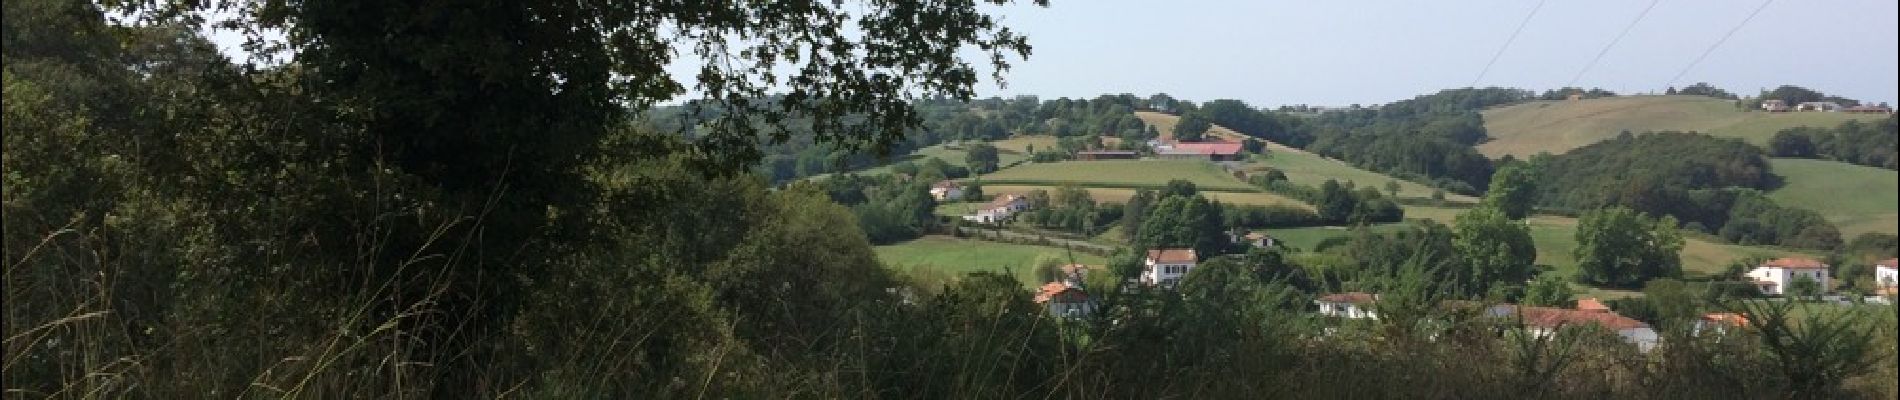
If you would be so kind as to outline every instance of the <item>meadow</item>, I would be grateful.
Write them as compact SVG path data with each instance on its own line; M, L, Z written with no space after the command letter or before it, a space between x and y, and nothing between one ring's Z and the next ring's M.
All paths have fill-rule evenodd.
M1840 229L1844 239L1850 240L1859 234L1874 232L1892 234L1900 233L1900 172L1832 161L1801 159L1778 159L1770 160L1775 173L1784 177L1785 185L1768 193L1769 197L1781 205L1817 211Z
M880 261L888 267L906 273L924 270L956 276L978 271L1000 272L1013 275L1026 286L1032 286L1040 282L1033 272L1038 260L1048 258L1090 265L1106 265L1104 257L1080 252L1071 252L1061 248L985 241L938 235L929 235L917 239L890 245L876 246L874 250Z
M1850 119L1873 121L1885 116L1831 112L1795 112L1775 113L1740 110L1733 101L1701 96L1667 95L1639 95L1581 100L1533 101L1498 107L1483 112L1486 130L1493 140L1478 145L1479 152L1494 158L1510 155L1522 158L1542 152L1557 154L1613 137L1626 130L1637 133L1648 131L1694 131L1721 137L1734 137L1759 145L1765 144L1779 130L1799 126L1832 127Z
M1125 188L1162 187L1172 180L1185 180L1193 183L1203 191L1257 192L1262 190L1235 178L1216 165L1204 161L1142 159L1138 160L1071 161L1048 163L1029 163L984 175L980 179L985 186L996 185L1059 186L1065 184L1088 187Z

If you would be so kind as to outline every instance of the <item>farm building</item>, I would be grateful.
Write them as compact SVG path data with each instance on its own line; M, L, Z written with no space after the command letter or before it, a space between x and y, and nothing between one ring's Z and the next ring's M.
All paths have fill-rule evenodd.
M1156 148L1157 157L1172 159L1203 159L1213 161L1232 161L1239 160L1242 149L1242 144L1237 142L1215 141L1207 142L1179 142L1163 145Z

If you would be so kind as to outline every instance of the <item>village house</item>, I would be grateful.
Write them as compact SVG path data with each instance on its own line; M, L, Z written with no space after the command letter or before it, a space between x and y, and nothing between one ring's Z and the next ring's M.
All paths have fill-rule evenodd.
M1034 296L1034 302L1045 306L1052 315L1069 318L1079 318L1084 317L1092 313L1095 307L1095 302L1082 287L1067 280L1059 280L1042 285Z
M933 184L930 190L930 194L935 200L940 202L955 201L961 200L964 195L964 185L960 182L949 180L943 180Z
M1785 112L1790 110L1790 108L1784 101L1777 99L1769 99L1761 101L1761 108L1766 111L1773 112Z
M1148 251L1144 261L1144 268L1139 279L1143 284L1172 286L1176 283L1197 265L1198 261L1195 251L1191 249L1156 249Z
M1028 202L1023 196L1012 194L997 195L991 202L978 209L975 214L963 217L970 221L989 224L1002 222L1015 214L1028 208Z
M1693 327L1692 333L1699 336L1704 333L1722 333L1727 332L1732 329L1743 328L1749 325L1749 321L1746 317L1739 314L1731 313L1709 313L1701 316L1695 323Z
M1890 296L1894 295L1897 287L1900 287L1900 269L1900 259L1889 258L1876 263L1875 272L1875 282L1880 294Z
M1835 112L1841 110L1842 106L1836 102L1818 101L1804 102L1799 104L1795 107L1797 111Z
M1324 295L1315 300L1321 314L1326 316L1349 319L1376 319L1377 315L1371 307L1376 300L1376 295L1360 292L1348 292Z
M1790 284L1802 278L1813 279L1821 290L1825 291L1830 287L1831 281L1829 277L1828 265L1816 260L1801 258L1780 258L1765 262L1756 268L1747 273L1748 277L1753 280L1763 294L1777 296L1785 295Z
M1614 333L1625 341L1637 346L1638 350L1647 351L1655 347L1659 340L1657 332L1647 324L1637 320L1617 314L1607 309L1575 310L1557 308L1508 305L1500 305L1490 309L1489 313L1495 317L1509 317L1514 316L1520 319L1526 331L1537 337L1546 337L1555 333L1567 326L1596 326Z
M1274 248L1277 244L1276 239L1271 236L1261 232L1249 232L1242 235L1237 235L1235 242L1245 244L1249 246L1260 248Z

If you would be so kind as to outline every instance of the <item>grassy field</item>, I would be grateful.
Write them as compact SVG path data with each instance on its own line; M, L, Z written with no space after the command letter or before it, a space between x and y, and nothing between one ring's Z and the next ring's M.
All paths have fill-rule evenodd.
M1030 163L992 173L981 177L986 187L992 182L999 185L1023 185L1046 186L1072 184L1083 187L1159 187L1174 179L1191 181L1203 190L1252 192L1260 190L1229 175L1216 165L1203 161L1143 159L1138 160L1073 161L1049 163Z
M1268 141L1268 157L1255 157L1248 167L1272 167L1285 173L1291 181L1304 185L1317 186L1329 179L1354 183L1361 186L1370 185L1382 189L1386 182L1398 180L1401 184L1400 197L1428 198L1433 189L1429 187L1378 173L1357 168L1347 163ZM1168 136L1180 117L1156 112L1136 112L1137 117L1161 131L1164 138ZM1216 125L1210 129L1210 135L1229 140L1243 140L1245 136L1224 127ZM1447 193L1448 200L1473 201L1471 197Z
M1876 232L1892 234L1900 233L1900 174L1895 171L1830 161L1799 159L1772 159L1774 172L1786 178L1786 185L1768 193L1778 204L1817 211L1839 227L1846 240L1863 233Z
M1691 237L1685 239L1685 245L1680 254L1685 274L1689 276L1702 276L1719 273L1734 260L1757 256L1781 257L1786 256L1816 257L1816 255L1775 248L1743 246L1717 243ZM1576 263L1571 254L1578 245L1574 237L1577 222L1574 218L1540 215L1529 218L1530 232L1537 249L1537 263L1552 266L1560 275L1569 276L1576 272ZM1302 250L1311 250L1321 241L1331 237L1343 237L1349 233L1346 229L1338 227L1312 227L1292 229L1270 229L1269 233ZM1429 207L1407 207L1408 218L1414 218L1414 214L1433 215L1429 219L1448 218L1461 210L1445 209L1423 212ZM1400 229L1406 224L1394 223L1372 226L1375 231L1385 232Z
M965 165L968 143L945 143L926 147L902 156L894 157L889 164L856 171L857 174L868 175L888 173L893 165L906 161L921 163L930 158L936 158L941 159L950 164L960 166ZM1007 165L1015 162L1027 160L1029 156L1021 150L1022 146L1028 144L1035 144L1039 149L1044 145L1040 143L1042 137L1032 137L1014 143L1015 149L1006 147L1002 144L1009 141L997 142L999 165ZM1052 148L1054 141L1053 137L1046 137Z
M1429 198L1432 188L1412 182L1393 178L1389 176L1357 168L1342 161L1322 157L1311 153L1288 151L1270 151L1267 157L1256 157L1248 164L1248 168L1269 167L1280 170L1287 175L1289 180L1295 183L1317 187L1329 179L1336 180L1342 183L1351 182L1358 187L1372 186L1384 193L1384 186L1387 182L1396 181L1400 183L1399 197L1422 198ZM1477 200L1469 196L1447 193L1445 197L1449 200L1469 202Z
M1008 273L1015 276L1027 286L1038 283L1033 270L1038 259L1045 257L1067 260L1072 253L1060 248L992 242L936 235L932 235L901 243L876 247L875 251L881 261L889 268L906 272L919 269L929 269L954 275L978 271L992 271ZM1103 265L1107 262L1102 257L1079 252L1073 254L1075 262L1090 265Z
M1775 113L1739 110L1732 101L1700 96L1630 96L1570 101L1536 101L1505 106L1484 111L1485 128L1494 140L1478 145L1479 151L1493 158L1509 154L1522 158L1544 151L1559 153L1613 137L1625 130L1636 132L1669 130L1701 132L1716 136L1741 138L1751 143L1765 144L1774 133L1786 128L1798 126L1831 127L1850 119L1875 120L1884 116L1825 112L1801 112Z
M1299 201L1270 193L1214 192L1210 191L1202 193L1211 199L1230 204L1259 205L1280 205L1296 207L1311 210L1311 206ZM1135 193L1137 189L1119 188L1084 188L1096 202L1108 202L1123 203ZM1037 189L1047 190L1053 194L1057 187L1051 186L1011 185L983 185L986 194L1024 194ZM939 211L943 210L940 206Z
M1055 136L1041 135L1025 135L1023 136L1017 136L1002 140L992 142L993 145L999 149L999 160L1001 152L1014 152L1026 156L1030 154L1031 147L1045 150L1056 149L1058 140ZM1008 160L1002 163L1007 164Z

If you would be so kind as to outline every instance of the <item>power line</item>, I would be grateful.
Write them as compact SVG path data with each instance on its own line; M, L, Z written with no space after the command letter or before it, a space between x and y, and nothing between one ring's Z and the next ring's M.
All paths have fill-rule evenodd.
M1622 31L1609 43L1581 70L1563 87L1572 87L1591 69L1641 21L1645 18L1648 13L1653 10L1660 0L1653 0L1637 17L1624 27Z
M1751 21L1770 4L1774 1L1772 0L1765 0L1733 28L1726 33L1710 46L1703 52L1668 81L1664 86L1671 86L1678 82L1684 75L1701 62L1734 34Z
M1485 65L1478 76L1472 82L1469 86L1474 86L1486 76L1488 72L1503 54L1526 27L1530 21L1545 4L1546 0L1540 0L1534 8L1526 16L1515 29L1503 44Z

